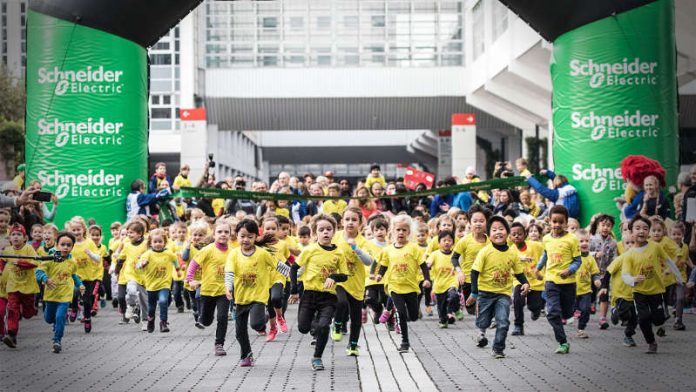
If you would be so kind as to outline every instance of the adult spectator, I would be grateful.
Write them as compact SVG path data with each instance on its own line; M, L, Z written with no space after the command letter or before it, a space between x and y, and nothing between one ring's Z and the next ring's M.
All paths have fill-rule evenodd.
M151 177L149 183L149 193L156 193L159 187L161 181L166 180L169 185L173 184L171 177L167 175L166 163L162 162L155 163L155 172ZM171 186L170 187L170 191L172 191Z
M257 208L257 204L254 200L250 199L230 199L227 200L225 209L226 213L231 215L236 213L238 211L243 211L247 214L254 214ZM246 182L243 177L237 176L234 180L234 190L241 191L246 191Z
M691 185L684 193L682 202L681 215L679 219L687 225L687 236L684 238L690 238L691 232L693 228L693 224L696 223L692 217L692 216L696 215L696 211L693 211L693 207L696 203L696 165L692 166L690 171ZM687 209L689 204L692 204L691 210Z
M481 181L480 177L478 176L474 167L472 166L468 166L465 171L465 177L462 181L462 184L476 183ZM472 197L473 197L481 201L481 203L485 204L489 202L489 194L485 191L482 190L476 193L472 193Z
M678 175L677 181L678 191L675 195L674 198L675 215L676 219L680 219L682 215L682 203L686 192L690 187L692 185L691 180L690 173L686 172L683 172Z
M410 210L413 211L421 208L425 211L429 212L432 200L432 196L421 196L419 197L414 197L409 199L410 206ZM413 191L418 192L423 192L427 190L427 186L423 183L418 183Z
M570 184L565 176L561 175L556 175L552 170L541 170L540 174L546 176L553 181L553 189L549 189L532 176L527 176L527 183L540 194L552 202L557 205L563 205L569 211L569 216L578 219L580 215L580 207L579 200L576 189Z
M454 203L455 193L449 193L447 194L439 194L434 197L432 201L430 209L430 213L431 217L435 217L441 214L446 213L452 207ZM457 185L456 179L452 177L448 177L443 180L442 185L443 187L447 187Z
M321 212L322 212L322 200L310 200L306 203L305 210L305 215L313 216ZM308 191L310 196L324 196L323 190L321 186L317 181L309 187ZM295 217L295 221L301 220L301 216L299 220Z
M0 208L13 208L18 207L29 204L34 204L39 203L33 200L33 194L38 191L34 189L27 189L17 196L18 195L10 195L3 192L0 196Z
M51 196L51 201L53 204L53 208L49 209L44 202L38 202L37 210L40 214L42 221L47 222L52 222L54 219L57 211L58 203L58 199L56 195L52 193ZM33 188L37 190L37 192L42 191L42 185L39 180L34 180L30 182L29 187Z
M303 175L305 186L308 188L315 181L315 177L314 175L310 173L307 173Z
M349 180L347 179L341 179L339 182L339 188L340 186L339 192L341 197L348 198L352 197L351 189L351 185Z
M145 185L143 181L138 179L133 181L131 184L131 191L126 199L126 203L127 221L131 221L136 215L151 215L150 208L156 205L159 200L167 197L171 194L169 190L165 189L155 194L145 194Z
M506 189L499 191L498 195L497 202L493 209L493 214L498 215L502 215L506 210L510 209L514 211L519 215L519 207L515 201L514 203L513 195L511 191Z

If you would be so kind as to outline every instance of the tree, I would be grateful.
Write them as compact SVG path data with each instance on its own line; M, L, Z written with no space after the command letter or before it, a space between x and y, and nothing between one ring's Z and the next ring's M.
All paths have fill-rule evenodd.
M25 149L25 135L23 123L12 121L0 121L0 155L5 165L5 172L10 173L14 168L14 166L24 161Z
M23 81L12 77L4 66L0 66L0 159L4 164L6 169L6 173L10 174L15 165L24 162L25 148L25 134L24 121L26 105L26 95Z
M14 78L10 75L6 67L0 65L0 116L7 120L14 121L19 121L25 118L26 100L26 95L24 87L24 81L20 79Z

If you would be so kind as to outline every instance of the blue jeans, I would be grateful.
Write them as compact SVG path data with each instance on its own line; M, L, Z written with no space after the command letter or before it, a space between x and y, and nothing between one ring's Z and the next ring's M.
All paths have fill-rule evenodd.
M545 290L547 298L547 320L552 327L554 332L555 338L559 344L567 343L567 338L563 326L562 319L569 319L573 316L576 293L576 283L564 284L557 284L548 280L545 284Z
M575 306L576 309L581 311L581 315L578 321L578 330L584 330L590 318L590 312L592 301L592 295L590 292L589 294L581 295L576 297Z
M168 302L170 290L168 289L162 289L158 291L148 291L148 319L153 318L154 320L157 305L159 304L160 310L160 321L166 322L168 313Z
M67 311L70 305L70 302L60 302L46 301L44 304L44 318L47 323L51 324L55 324L54 329L54 334L53 343L60 343L63 336Z
M478 301L478 314L476 320L476 326L483 331L490 327L492 318L495 318L496 324L496 333L493 345L493 350L502 352L505 348L505 343L509 326L509 319L511 300L510 296L502 294L498 294L485 292L479 292Z

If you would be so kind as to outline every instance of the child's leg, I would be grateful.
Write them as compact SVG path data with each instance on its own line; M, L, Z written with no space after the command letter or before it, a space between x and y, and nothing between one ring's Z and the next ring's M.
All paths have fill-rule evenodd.
M432 300L432 286L423 289L424 303L425 307L429 307L433 305Z
M355 344L356 346L359 340L362 325L361 317L362 315L362 302L354 298L349 294L347 294L349 304L350 324L350 333L349 340L350 344Z
M298 308L298 331L303 334L309 333L313 328L313 323L315 316L315 297L318 292L306 290L301 298Z
M93 303L94 296L93 292L95 287L95 281L87 280L82 281L85 288L84 294L82 294L83 306L83 320L91 320L91 314Z
M461 307L459 299L459 295L458 291L454 288L450 288L446 293L446 297L447 311L449 313L454 313L458 311Z
M315 293L316 297L316 310L318 317L315 332L317 341L315 347L314 358L321 358L328 341L330 327L331 321L335 312L336 296L330 293Z
M509 296L505 295L496 295L494 301L494 311L496 323L496 332L493 346L493 350L497 352L502 352L506 347L505 343L509 325L510 304L511 300Z
M147 291L148 296L147 319L148 321L154 319L156 313L156 309L158 302L159 292L157 291Z
M215 309L217 313L216 339L215 344L224 344L227 330L228 322L228 317L230 302L225 295L220 295L222 296L213 297L215 302Z
M652 315L650 303L650 296L643 295L638 293L634 293L634 300L637 312L638 324L645 339L648 344L651 344L655 342L655 338L652 329Z
M7 324L7 334L14 337L18 334L18 327L20 316L21 302L20 293L14 292L12 293L8 293L8 301Z
M246 358L251 352L251 345L249 340L248 327L249 316L251 309L254 304L249 304L245 305L235 305L236 314L235 325L235 337L240 346L241 355L241 359Z
M70 304L69 302L62 302L60 303L56 303L55 312L55 320L54 337L53 339L54 343L61 343L64 332L64 328L66 320L67 311Z
M365 303L375 314L377 319L383 310L383 307L381 301L379 289L379 285L370 285L372 286L367 286L366 290Z
M685 299L684 300L685 294L685 287L682 285L676 285L675 290L675 304L676 322L681 323L682 321L684 305Z
M463 294L463 298L464 300L468 299L471 294L471 284L469 283L464 283L461 287L461 293ZM465 306L465 310L466 310L468 314L472 315L476 314L476 305L471 305L473 306Z
M215 301L216 297L204 296L200 296L199 302L200 308L198 322L207 327L211 325L213 320L216 305Z
M112 298L117 298L118 300L119 286L118 281L118 277L115 273L110 275L110 280L111 292Z
M635 305L633 301L626 301L621 299L617 303L618 311L621 319L626 321L626 325L624 335L628 337L632 337L637 332L635 332L638 322Z
M8 301L7 298L0 298L0 337L5 335L7 331L6 330L5 317L6 319Z
M546 316L549 323L553 329L556 341L560 344L566 344L567 340L561 319L564 316L562 306L561 285L558 285L553 282L547 281L545 285L547 301L547 312ZM571 307L570 305L572 315L572 304Z
M56 315L58 304L57 302L49 301L45 301L44 304L44 320L49 324L54 324L56 321Z
M145 319L147 313L148 307L148 294L144 287L142 285L138 284L137 285L137 290L138 300L141 312L141 319Z
M513 290L513 295L514 317L514 325L519 327L523 326L524 322L524 309L526 298L520 294L521 285L516 285Z
M21 314L24 319L29 319L36 315L36 309L34 305L35 299L35 294L19 294L20 299L21 303Z
M185 303L186 308L190 310L191 308L192 310L191 303L191 298L190 293L192 292L187 289L184 289L182 295L183 293L183 299Z
M159 318L160 316L160 321L166 323L168 320L168 308L167 303L169 295L169 289L162 289L158 291L158 303L160 307L160 311Z
M527 308L532 312L533 319L538 318L543 307L542 291L529 290L526 297Z
M175 306L183 311L184 303L182 294L183 288L183 281L174 281L173 284L173 296L175 304Z
M137 282L131 280L127 282L126 288L127 292L126 293L126 301L128 306L136 306L138 303L139 295Z
M391 294L391 298L399 317L399 325L401 330L402 340L402 344L409 344L408 327L408 320L414 321L417 320L417 309L418 305L417 298L417 293L400 294L392 292ZM416 313L413 316L411 312Z
M348 297L350 296L343 287L339 286L336 289L336 296L337 298L335 315L334 316L335 328L340 332L343 325L348 322L349 316L349 308L350 306Z
M284 315L287 309L289 297L290 297L290 284L291 283L287 282L286 283L283 287L282 296L282 313L284 317Z
M269 319L274 320L278 314L282 315L283 301L283 296L284 294L283 289L283 285L280 283L274 283L270 290L269 306L273 308L273 312L269 311ZM275 325L272 321L270 325Z
M117 295L119 311L122 315L125 314L126 310L126 305L127 307L126 301L127 285L117 284Z
M194 317L194 319L197 319L199 312L198 301L196 298L196 292L193 290L186 290L185 298L189 298L190 303L190 307L193 313Z
M578 321L578 329L583 331L586 327L590 317L590 313L592 301L592 294L585 294L587 295L582 295L577 298L578 307L581 312L581 315Z
M444 292L446 293L436 294L436 299L439 322L442 324L448 324L448 292Z
M479 295L477 299L478 309L475 324L477 328L481 331L481 334L485 334L485 332L490 326L493 318L495 314L495 302L492 295L487 294L479 292Z

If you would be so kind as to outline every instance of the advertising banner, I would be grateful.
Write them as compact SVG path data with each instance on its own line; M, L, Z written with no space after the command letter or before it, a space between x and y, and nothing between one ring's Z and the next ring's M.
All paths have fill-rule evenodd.
M593 22L559 36L554 42L551 63L551 74L553 85L553 122L555 130L553 141L555 171L568 177L570 183L576 187L580 196L582 225L587 224L593 214L600 212L619 214L613 199L624 192L624 182L621 175L620 162L628 155L644 155L661 162L667 173L667 183L675 183L678 170L678 143L677 104L674 23L674 6L672 0L660 0L649 4Z
M26 83L27 89L26 146L27 180L40 180L45 190L55 193L60 201L56 221L59 226L65 221L76 215L93 219L106 228L113 220L125 220L125 200L134 179L147 180L148 128L147 110L148 98L147 54L145 48L128 40L97 30L52 17L30 10L28 14Z

